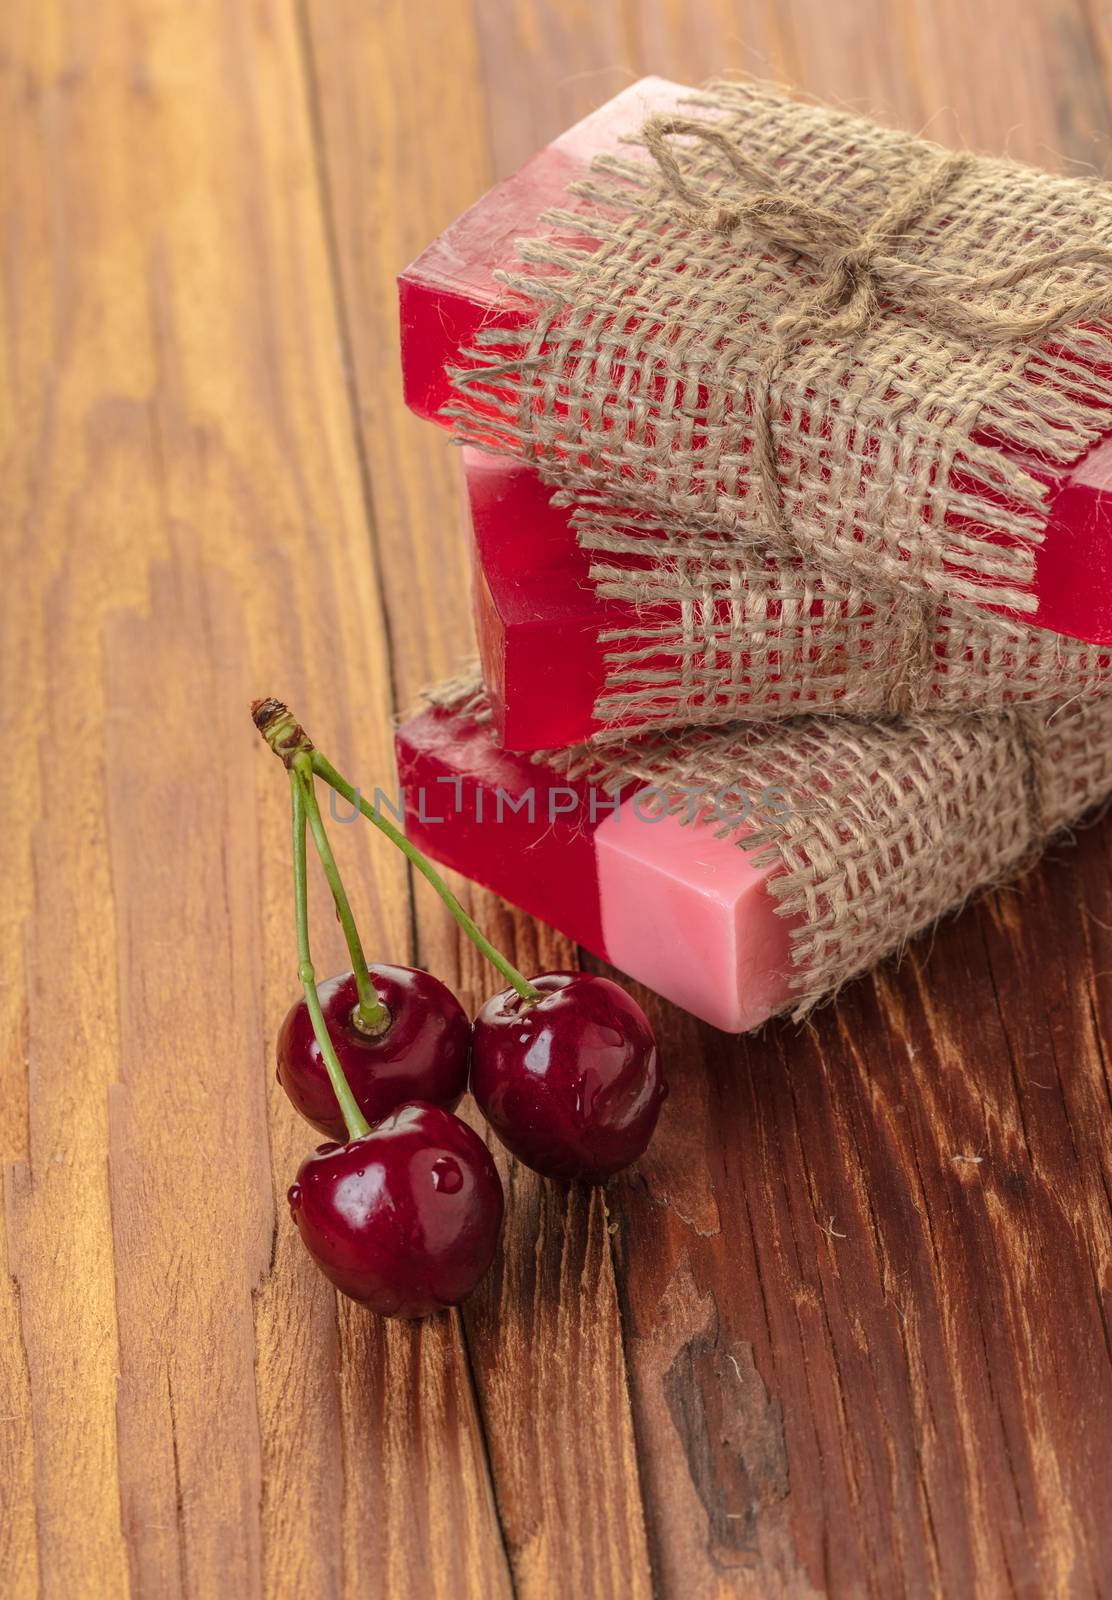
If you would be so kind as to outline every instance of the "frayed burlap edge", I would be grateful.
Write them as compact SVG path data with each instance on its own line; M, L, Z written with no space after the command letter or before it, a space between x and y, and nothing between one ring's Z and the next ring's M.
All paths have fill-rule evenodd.
M802 542L802 552L827 582L866 581L879 591L892 585L906 592L908 634L924 633L923 607L943 600L990 633L994 622L978 606L993 603L1021 612L1032 609L1034 556L1045 520L1047 488L1015 461L971 436L978 427L1057 466L1071 462L1112 424L1112 384L1085 359L1108 352L1108 343L1088 328L1059 330L1051 341L996 353L990 382L981 384L938 464L948 477L956 468L974 488L948 491L934 522L943 530L931 560L908 563L899 555L872 550L865 574L841 551ZM570 187L581 208L549 212L543 222L591 237L595 249L576 247L546 238L521 243L522 260L539 269L502 276L534 308L534 322L523 329L485 329L466 367L453 374L460 400L446 409L462 439L528 459L572 504L579 538L594 556L592 578L603 597L630 598L647 608L669 587L658 574L642 587L626 572L617 577L608 558L638 546L652 554L652 544L639 537L638 519L660 518L694 549L701 536L727 541L727 548L761 558L769 549L769 527L721 499L710 512L689 509L679 525L672 505L649 492L626 503L596 475L581 479L538 422L559 375L549 370L551 334L591 292L595 259L662 190L655 169L640 162L605 156L596 161L590 177ZM608 640L608 678L596 711L610 725L657 717L656 686L637 683L637 665L654 647L652 626ZM1091 185L1039 175L1011 163L978 159L962 182L1039 182L1088 204L1097 204ZM711 125L744 93L755 97L776 93L758 85L719 85L684 102ZM798 373L783 380L782 396L790 406L803 406L809 368L804 350ZM703 716L698 697L679 697L675 710L658 717L669 724ZM984 536L944 527L946 512L976 515ZM696 186L707 177L705 153L683 151L685 169ZM889 709L924 709L926 696L912 681L904 703ZM799 520L791 522L795 543L786 556L800 555ZM841 115L810 107L810 115L836 119ZM776 707L756 705L756 715L777 715ZM1006 505L988 504L981 492L1005 499ZM1053 681L1040 699L1060 693ZM707 720L731 715L727 705ZM1065 683L1060 692L1088 686Z
M684 823L707 813L693 795L701 787L714 809L713 832L754 853L757 864L777 867L768 882L779 915L791 921L792 998L783 1009L797 1019L976 894L1019 876L1053 836L1106 797L1112 786L1112 701L1080 701L1052 712L1013 711L993 717L914 718L891 721L813 717L634 738L621 745L589 745L538 753L530 759L612 795L648 785ZM477 676L465 674L429 692L428 703L467 717L482 715L485 698ZM780 795L775 816L754 813L752 795Z

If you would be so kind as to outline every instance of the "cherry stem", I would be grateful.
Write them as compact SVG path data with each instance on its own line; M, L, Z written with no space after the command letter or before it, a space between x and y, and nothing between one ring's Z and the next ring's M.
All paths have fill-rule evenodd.
M309 755L301 754L294 758L292 766L304 779L304 800L307 819L324 873L330 887L351 960L358 998L352 1019L357 1029L369 1035L381 1034L390 1021L390 1014L374 988L351 907L329 842L315 793L315 784Z
M362 814L397 846L432 886L462 930L525 1002L534 1003L543 998L542 993L521 974L484 936L440 875L420 850L337 771L318 749L311 747L309 758L312 771L349 803L358 807Z
M371 1127L364 1117L352 1092L327 1029L317 991L309 944L307 896L306 841L306 790L309 782L292 764L289 768L291 787L295 909L300 980L302 984L315 1036L350 1139L354 1140L369 1132Z
M484 936L436 870L420 850L360 794L319 751L285 704L271 697L251 703L252 718L260 735L291 772L300 776L303 811L306 805L304 792L312 792L312 775L316 775L354 806L398 847L432 886L460 927L527 1005L537 1003L544 997Z

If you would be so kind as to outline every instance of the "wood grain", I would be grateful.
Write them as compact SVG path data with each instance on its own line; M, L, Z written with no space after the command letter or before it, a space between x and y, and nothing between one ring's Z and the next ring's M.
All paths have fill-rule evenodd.
M359 411L372 495L374 544L396 625L391 639L398 706L412 705L421 686L455 668L472 647L467 606L467 539L453 451L403 410L399 390L376 382L385 360L392 369L397 341L396 273L489 179L489 163L479 121L480 101L464 72L451 96L429 97L462 64L477 70L477 42L466 13L452 7L436 40L443 71L408 77L399 96L390 66L408 38L410 7L392 2L370 17L361 5L309 6L308 27L321 124L324 167L355 393L372 397ZM652 1592L608 1227L601 1200L559 1190L497 1153L508 1187L508 1216L500 1255L487 1282L463 1312L464 1331L485 1429L494 1487L516 1588L524 1596L572 1592L636 1598ZM415 892L412 957L473 994L489 991L492 977L422 883ZM498 912L493 899L458 881L455 886L476 917L527 970L575 965L567 943L522 917ZM358 219L375 214L380 174L408 153L409 202L391 227L368 238ZM422 135L430 119L455 116L450 138L434 145Z
M20 7L5 14L8 125L20 140L4 221L15 244L5 278L8 608L4 704L18 717L20 814L34 823L34 856L16 855L4 914L27 929L26 984L12 986L11 1038L29 1033L30 1074L9 1054L14 1114L6 1212L23 1355L2 1408L23 1422L12 1477L24 1593L151 1594L403 1592L423 1585L432 1555L445 1592L499 1593L499 1540L469 1384L460 1381L451 1325L374 1331L345 1313L273 1218L307 1140L271 1085L270 1044L293 985L284 781L245 716L250 695L272 688L325 716L337 759L389 771L389 676L318 184L301 35L287 5L118 5L99 7L95 28L79 7ZM387 955L407 939L404 876L392 856L352 850L353 888ZM339 960L335 933L319 915L321 965ZM414 1393L423 1394L431 1447L414 1433Z
M1045 1494L1042 1523L1016 1539L1016 1552L996 1542L999 1518L1016 1515L987 1492L1005 1493L1011 1465L989 1448L998 1426L979 1334L1008 1266L974 1278L987 1295L970 1320L956 1319L947 1302L964 1278L924 1286L926 1326L913 1343L895 1287L903 1281L888 1255L918 1261L934 1244L919 1220L937 1200L936 1187L984 1166L930 1106L922 1114L939 1144L917 1211L893 1184L886 1230L843 1292L844 1265L827 1261L850 1220L871 1240L875 1231L857 1144L873 1129L848 1129L846 1103L860 1060L839 1029L803 1040L774 1029L764 1041L731 1045L656 1006L672 1057L690 1064L673 1101L672 1134L659 1140L636 1186L615 1185L609 1202L622 1252L619 1275L653 1565L663 1592L933 1592L1012 1582L1044 1582L1044 1552L1058 1546L1061 1566L1052 1578L1064 1593L1081 1588L1094 1570L1065 1503ZM507 171L600 97L586 60L608 87L651 69L695 80L724 64L795 76L817 90L921 125L929 116L927 93L893 64L940 47L940 31L925 8L901 12L896 30L880 28L881 8L850 29L838 7L820 16L769 10L740 60L735 39L686 29L689 9L638 8L638 23L616 50L615 17L605 6L594 20L596 54L586 53L583 22L567 11L538 18L522 5L509 21L480 7L480 41L489 99L493 171ZM800 1088L763 1133L776 1175L799 1172L805 1114L809 1126L807 1156L820 1175L801 1181L799 1239L769 1240L787 1200L772 1178L722 1213L729 1173L757 1173L762 1164L719 1149L730 1117L715 1100L748 1057L757 1064L767 1093L744 1110L759 1129L774 1104L772 1089L786 1072L804 1079L813 1055L839 1091L819 1106ZM512 1460L505 1459L503 1375L480 1358L476 1370L504 1524L513 1551L519 1494ZM343 245L345 222L359 207L336 218L346 297L357 325L374 300L370 262ZM953 125L942 133L1002 144L1011 126L991 119L1008 98L1001 88L995 101L974 97L979 116L971 129ZM548 76L533 94L511 89L508 64L528 58L524 40L544 53ZM1027 154L1053 124L1049 81L1034 73L1043 98L1028 106ZM1062 1424L1050 1433L1066 1457L1089 1463L1107 1419L1098 1412L1073 1452ZM358 155L324 123L325 159L342 175L360 167ZM944 1397L949 1360L980 1377L965 1400ZM1103 102L1090 69L1076 126L1092 131ZM441 956L442 924L418 911L425 959ZM1091 1350L1096 1296L1080 1287L1084 1329L1072 1355ZM932 1404L948 1410L933 1449L923 1442ZM546 1575L518 1560L519 1583L543 1593ZM415 641L398 650L406 678L423 664ZM1090 1364L1085 1379L1099 1395L1108 1373ZM998 1032L989 1058L1007 1062L1009 1046ZM889 1157L909 1167L917 1152L903 1145ZM740 1218L751 1241L738 1262ZM1094 1239L1107 1240L1106 1223L1093 1216ZM961 1447L963 1468L955 1476L950 1450ZM1044 1489L1057 1483L1057 1468L1048 1461ZM357 386L373 378L356 362ZM874 1019L864 1036L892 1024Z
M364 785L391 785L390 718L469 649L466 537L453 451L400 406L393 276L450 218L568 122L647 70L695 82L724 67L759 72L972 146L1107 170L1112 62L1104 0L958 6L957 0L664 0L404 6L397 0L105 0L14 0L0 19L2 509L5 584L0 666L10 805L0 923L11 976L0 996L5 1271L0 1272L0 1566L5 1594L579 1596L1092 1596L1112 1591L1112 1157L1112 828L1102 823L845 995L810 1026L731 1041L643 994L665 1045L673 1096L647 1159L600 1195L543 1183L501 1157L510 1203L500 1258L462 1314L413 1327L377 1323L331 1294L284 1217L283 1193L309 1140L273 1082L270 1047L294 980L285 785L242 709L255 692L282 693ZM375 954L428 964L473 997L491 980L428 895L361 828L335 828L337 848ZM525 967L574 965L567 943L461 883L473 913ZM340 963L341 945L318 885L313 898L318 967Z

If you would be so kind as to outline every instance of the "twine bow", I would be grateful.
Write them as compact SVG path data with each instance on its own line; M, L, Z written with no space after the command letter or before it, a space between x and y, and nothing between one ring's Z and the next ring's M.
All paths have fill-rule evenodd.
M1078 245L1021 256L1011 267L980 275L961 274L894 254L899 240L925 216L978 158L966 152L948 153L907 187L870 228L862 229L843 216L778 189L772 175L744 155L722 130L696 119L656 116L646 123L642 136L668 187L684 203L690 223L730 237L744 226L772 246L793 252L811 263L820 281L809 302L778 320L774 331L791 336L804 324L809 332L822 321L830 338L852 337L863 330L886 301L923 316L934 329L974 342L1007 345L1043 337L1066 325L1112 315L1112 282L1059 296L1037 310L1021 313L998 309L977 299L1071 266L1096 263L1112 273L1112 250L1102 245ZM691 135L720 150L733 172L756 192L724 204L702 198L690 186L668 141L675 135Z
M1006 346L1044 338L1060 327L1112 315L1112 282L1062 294L1037 309L1019 312L996 308L986 297L1071 266L1096 263L1112 274L1112 250L1096 244L1071 246L1021 257L1010 267L980 275L962 274L896 255L897 246L977 161L970 153L947 153L899 194L871 226L862 228L844 216L779 189L772 174L748 158L721 129L698 119L656 115L647 122L641 135L665 183L685 207L687 222L729 238L743 228L770 247L790 252L809 264L818 282L810 294L773 324L775 343L756 374L753 397L754 471L759 500L775 544L809 555L786 518L774 430L774 386L796 347L818 332L832 341L858 337L888 305L919 317L935 332L951 335L971 344ZM902 658L897 664L888 709L900 713L917 708L932 670L933 603L923 600L908 628ZM678 135L695 137L719 150L734 174L753 192L724 202L700 197L685 177L669 140ZM906 574L909 581L915 576L913 559Z

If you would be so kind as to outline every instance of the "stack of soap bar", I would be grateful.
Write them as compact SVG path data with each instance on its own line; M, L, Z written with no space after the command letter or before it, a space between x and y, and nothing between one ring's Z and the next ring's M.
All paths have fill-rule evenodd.
M645 79L561 137L462 216L404 272L400 280L403 369L407 402L420 415L443 422L443 408L453 397L447 369L460 363L481 327L523 325L531 316L527 304L498 281L495 274L520 267L514 246L522 237L560 236L579 245L570 223L542 223L542 213L554 206L575 211L565 192L568 184L587 173L592 156L622 149L621 136L635 133L651 112L674 108L686 91L660 79ZM1044 540L1037 549L1035 578L1036 608L1022 615L1022 622L1097 644L1112 644L1112 438L1097 443L1070 471L1054 475L1032 460L1024 464L1052 487ZM554 527L517 523L491 545L501 552L483 563L485 582L493 592L505 580L509 546L515 544L514 562L527 563L534 541L551 544ZM567 649L567 668L585 681L593 671L589 627L575 628ZM600 608L594 619L596 630L607 625ZM581 724L578 736L591 731Z
M1099 696L1112 662L1112 432L1081 452L1112 405L1112 363L1101 367L1104 331L1083 323L1031 358L968 355L951 325L896 332L892 348L920 379L918 391L877 331L870 370L859 339L810 348L808 376L773 387L777 330L827 270L829 253L748 238L729 259L736 223L706 224L697 256L686 219L706 182L720 218L737 214L721 150L723 126L745 155L761 93L776 120L770 160L821 183L855 184L860 171L886 197L910 159L901 137L817 111L815 142L799 138L799 107L770 91L718 90L719 129L678 127L695 179L678 211L654 182L633 205L591 172L595 157L637 196L646 150L626 143L653 113L683 111L685 89L649 78L564 135L452 225L400 278L405 398L416 413L444 426L453 407L465 424L463 456L473 531L474 608L486 690L450 688L396 736L408 834L423 850L515 903L692 1013L731 1033L788 1010L801 1014L985 884L999 881L1050 834L1112 788L1112 698ZM1091 197L1064 183L1062 210L1049 212L1043 178L998 176L1008 237L985 241L984 214L959 198L931 224L962 259L982 242L1001 286L1012 285L1012 233L1076 237L1095 227ZM762 795L739 817L728 797L768 778L792 798L778 831ZM875 264L882 283L913 284L903 258ZM961 427L957 414L997 418L1001 439ZM830 125L842 127L839 164L822 168ZM726 795L726 813L697 800L675 811L693 793ZM543 303L545 338L522 360ZM507 285L524 260L532 277L518 291ZM947 401L941 371L963 376ZM623 737L582 744L602 728ZM757 426L771 395L768 436Z
M634 784L614 801L603 792L498 746L488 722L469 712L431 707L402 726L396 737L399 776L406 799L406 833L423 851L513 902L696 1016L727 1032L749 1031L791 1002L790 920L778 915L766 889L769 866L760 867L733 839L717 837L709 821L658 813L647 787Z

